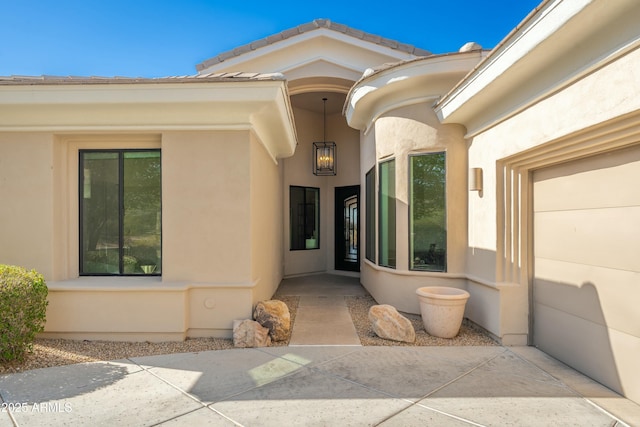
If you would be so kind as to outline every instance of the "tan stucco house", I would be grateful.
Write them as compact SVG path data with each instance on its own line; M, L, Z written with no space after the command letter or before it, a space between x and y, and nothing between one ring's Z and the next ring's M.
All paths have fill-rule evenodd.
M193 76L152 79L114 78L0 77L0 262L35 268L45 275L50 291L45 336L79 339L172 340L203 336L230 336L233 319L249 318L256 302L271 297L284 277L324 272L357 276L374 298L406 312L420 313L414 290L425 285L461 287L471 294L465 315L508 345L533 345L639 403L640 397L640 190L640 3L635 0L545 0L490 52L471 42L455 53L437 54L324 20L316 20L204 61ZM335 174L314 151L314 143L336 142ZM313 174L314 158L328 169Z

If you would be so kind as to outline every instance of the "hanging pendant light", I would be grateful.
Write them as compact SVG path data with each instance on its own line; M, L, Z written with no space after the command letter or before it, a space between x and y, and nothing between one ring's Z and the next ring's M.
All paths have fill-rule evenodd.
M335 142L326 142L326 104L327 98L322 98L323 102L323 142L313 142L313 174L319 176L327 176L336 175L336 168L337 164L336 159L336 146Z

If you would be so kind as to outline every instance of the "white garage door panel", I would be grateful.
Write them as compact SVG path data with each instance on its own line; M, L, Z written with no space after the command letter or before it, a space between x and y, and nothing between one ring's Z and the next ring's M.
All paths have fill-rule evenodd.
M533 180L534 223L533 342L544 351L635 401L640 403L640 188L640 144L630 148L575 161L534 172Z
M640 270L640 206L630 207L629 206L614 208L542 212L536 213L534 225L536 241L535 248L535 256L544 258L624 270Z
M639 361L640 355L640 338L609 329L609 333L610 347L614 352L615 365L621 378L622 388L622 393L638 403L640 403L640 365Z
M628 298L635 293L640 285L640 273L597 267L538 258L536 262L536 286L534 297L536 303L567 312L568 314L630 334L640 338L640 309L634 304L630 304Z
M534 305L534 310L536 314L535 329L536 344L539 348L565 363L613 389L620 392L622 387L617 366L609 337L609 330L604 326L592 323L566 313L546 306Z
M640 205L640 192L637 186L640 181L640 151L637 147L633 147L555 167L549 168L535 172L536 183L535 208L536 212L595 208Z

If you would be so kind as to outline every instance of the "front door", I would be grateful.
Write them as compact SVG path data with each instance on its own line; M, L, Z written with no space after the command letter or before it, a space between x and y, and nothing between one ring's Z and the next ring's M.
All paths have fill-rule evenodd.
M360 190L359 186L335 187L335 270L359 271L359 215L358 202Z

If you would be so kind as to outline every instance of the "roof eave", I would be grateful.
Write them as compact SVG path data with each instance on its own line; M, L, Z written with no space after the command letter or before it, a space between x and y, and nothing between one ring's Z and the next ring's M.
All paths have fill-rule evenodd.
M434 103L453 85L465 75L486 55L486 51L480 50L452 53L437 55L405 61L380 67L375 70L368 70L363 76L351 89L348 93L343 112L350 127L366 131L376 119L387 111L401 106L424 102Z
M44 131L60 133L71 132L99 132L138 131L153 132L191 130L249 130L256 134L274 159L292 156L297 143L293 116L285 79L216 80L188 78L162 81L154 79L119 79L101 83L92 79L90 83L84 83L79 79L60 80L52 79L4 82L0 84L0 131Z
M442 123L456 123L464 125L468 131L468 136L472 136L516 114L613 59L616 53L622 54L624 46L636 42L640 34L636 25L628 24L625 28L620 21L620 16L629 21L637 18L640 13L640 6L636 0L623 0L615 2L601 2L594 0L546 0L523 20L482 62L437 103L435 110Z

